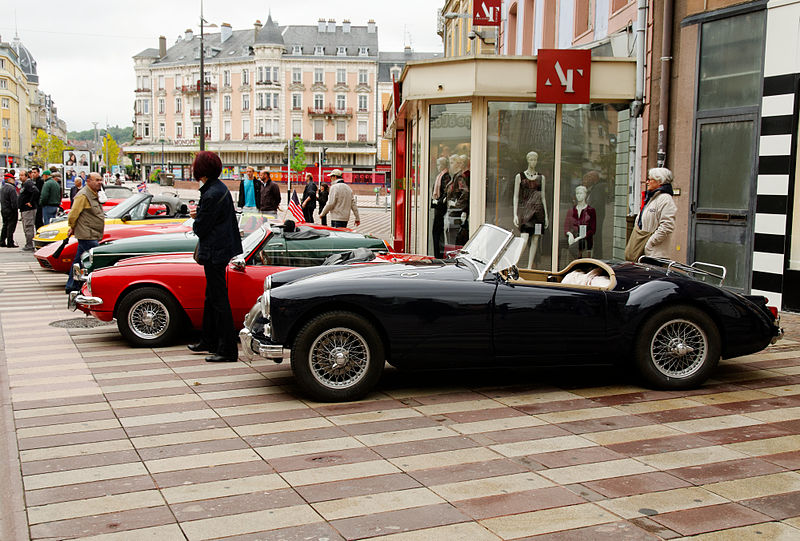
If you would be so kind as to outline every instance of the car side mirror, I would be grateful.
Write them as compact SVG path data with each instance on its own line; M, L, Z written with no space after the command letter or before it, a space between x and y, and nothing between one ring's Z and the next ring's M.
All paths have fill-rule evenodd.
M233 269L241 272L245 271L246 267L246 261L242 255L238 255L231 260L231 265Z
M130 214L126 214L120 219L124 222L130 221L132 220L132 216Z

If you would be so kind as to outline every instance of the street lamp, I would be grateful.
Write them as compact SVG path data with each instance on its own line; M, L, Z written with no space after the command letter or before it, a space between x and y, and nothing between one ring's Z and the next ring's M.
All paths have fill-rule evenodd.
M162 137L160 140L161 146L161 167L162 173L164 170L164 162L165 164L164 155L164 147L165 141Z

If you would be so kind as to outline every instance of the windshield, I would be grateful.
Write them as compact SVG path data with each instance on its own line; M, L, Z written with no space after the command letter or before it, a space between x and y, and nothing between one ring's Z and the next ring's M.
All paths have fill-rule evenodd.
M146 206L149 206L149 203L152 196L141 194L135 194L113 208L112 208L106 212L106 217L113 219L120 219L127 214L131 214L131 209L138 204L142 204L143 201L146 202Z
M253 232L243 239L242 244L243 248L243 252L246 258L259 244L264 237L266 232L264 228L259 228Z
M104 188L109 198L117 198L115 199L125 198L129 197L133 192L130 188L122 186L105 186Z
M458 258L465 258L469 260L477 267L481 279L488 268L497 258L501 249L505 247L511 237L511 233L496 226L488 224L483 224L479 229L469 240L459 252Z
M502 252L496 262L492 265L491 272L497 273L505 270L517 264L525 246L525 241L520 237L514 237L508 245Z

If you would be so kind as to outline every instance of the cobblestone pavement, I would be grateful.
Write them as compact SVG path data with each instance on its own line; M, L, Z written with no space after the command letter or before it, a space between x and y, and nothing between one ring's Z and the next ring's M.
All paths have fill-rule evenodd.
M305 540L378 539L395 541L531 539L544 540L588 539L643 540L691 537L705 540L800 539L800 379L800 317L784 315L788 338L765 352L722 363L713 381L692 392L658 392L641 388L624 373L604 369L411 373L388 368L376 391L361 402L331 405L311 402L298 393L288 366L264 361L211 365L182 346L135 350L122 341L114 324L89 328L52 326L56 322L81 318L65 309L63 278L10 251L0 253L1 388L4 426L0 460L3 505L1 538L124 540Z

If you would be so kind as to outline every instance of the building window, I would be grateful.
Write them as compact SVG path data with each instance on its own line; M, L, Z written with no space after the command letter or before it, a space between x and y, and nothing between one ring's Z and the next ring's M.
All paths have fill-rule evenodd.
M0 79L0 89L7 89L7 80L5 79Z
M242 121L242 125L243 139L248 139L250 134L250 119L243 119Z
M180 97L176 97L175 100L175 112L177 113L181 113L182 111L182 100Z
M575 0L574 36L577 37L588 31L591 27L591 18L592 10L589 0Z
M204 101L204 108L206 112L210 112L212 108L212 103L211 98L205 98Z
M346 56L347 54L346 47L344 46L337 46L337 56Z
M205 133L206 139L210 139L211 135L211 127L210 125L206 125L205 128Z
M342 119L338 119L336 123L336 141L346 141L346 121Z
M270 67L266 67L265 69L264 67L264 82L266 83L270 83L272 79L271 75L272 73L271 69Z
M368 71L364 69L360 69L358 73L358 83L361 85L367 85L368 83Z
M336 97L336 107L337 111L343 111L346 107L346 95L344 94L337 94Z
M225 140L230 140L231 136L231 121L229 120L225 120L224 123L224 136Z
M324 55L324 47L321 45L316 45L314 51L314 55L320 56Z
M250 98L249 94L243 94L242 97L242 110L245 111L249 111L250 109Z
M175 74L174 79L175 90L176 89L180 89L181 85L181 75L179 74Z
M273 109L278 110L279 106L279 93L273 93L272 96L272 105Z
M342 68L338 68L336 72L336 80L337 84L346 84L346 70Z
M177 121L175 130L176 136L176 138L182 138L183 136L182 123Z
M243 69L241 74L242 76L242 85L249 85L249 70L245 69Z
M145 114L149 114L149 99L145 99L142 103L143 103L143 113Z
M149 76L143 76L142 79L142 88L148 90L150 89L150 81Z
M200 126L199 122L195 122L193 125L193 136L197 138L200 136Z
M5 69L5 59L0 59L0 69Z
M302 55L302 46L300 45L293 45L292 52L293 55Z
M264 76L263 67L258 67L257 70L257 83L259 83L263 82L264 78Z
M302 95L299 93L293 93L292 96L292 106L293 110L300 110L302 106Z
M302 133L301 129L302 123L300 119L296 119L292 120L292 137L302 137Z
M359 112L367 112L368 110L368 95L364 94L360 94L359 96L358 94L358 106Z
M166 134L166 127L164 122L160 122L162 123L159 123L159 137L164 138Z
M277 67L273 67L272 70L272 82L276 84L279 82L279 68Z
M324 124L323 120L318 119L314 121L314 140L320 141L324 139Z
M360 46L362 47L359 47L359 56L369 56L369 48L364 46Z
M166 114L165 113L165 99L163 98L159 98L158 101L158 111L160 115Z
M231 109L231 96L226 94L223 98L223 110L226 111L230 111Z
M143 136L146 137L150 137L150 127L149 123L144 123L143 126Z
M317 84L322 84L323 82L323 73L324 73L322 68L315 68L314 71L314 83Z
M324 107L324 96L325 95L317 93L319 94L314 94L314 109L318 111L321 111Z
M10 119L8 118L3 118L2 121L2 128L6 130L10 130Z
M0 101L0 107L2 107L2 109L9 109L10 107L10 100L7 98L2 98Z
M367 142L367 121L358 121L358 142Z
M300 68L293 68L292 71L292 83L298 83L298 84L302 82L302 73Z
M223 86L226 87L230 87L231 85L231 74L229 70L224 70L223 73Z
M164 77L163 75L159 75L158 78L158 90L164 90Z

